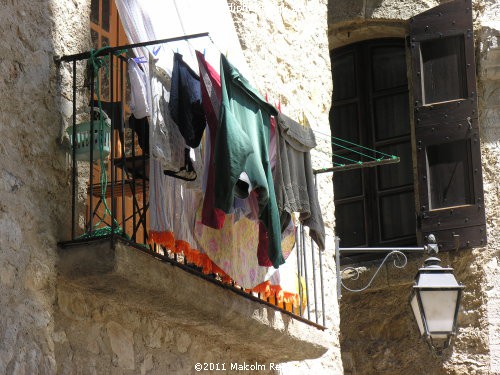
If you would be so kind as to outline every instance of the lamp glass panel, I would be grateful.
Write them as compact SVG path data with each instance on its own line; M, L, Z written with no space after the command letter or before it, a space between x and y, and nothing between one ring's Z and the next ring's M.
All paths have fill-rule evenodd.
M424 333L424 328L422 320L421 314L418 303L417 295L418 294L414 293L411 299L411 307L418 325L419 330L421 335L425 334Z
M458 290L434 290L432 291L420 291L421 298L427 324L432 337L432 332L452 332L458 295Z

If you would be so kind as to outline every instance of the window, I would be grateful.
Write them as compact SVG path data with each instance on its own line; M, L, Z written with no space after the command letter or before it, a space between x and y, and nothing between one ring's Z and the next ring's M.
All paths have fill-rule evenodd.
M398 155L401 160L400 164L335 173L334 178L334 194L336 210L337 233L341 239L343 247L383 245L390 246L415 244L416 238L416 222L414 212L414 196L409 109L409 98L404 40L392 39L382 39L358 43L333 52L334 101L331 114L332 134L337 137L391 154ZM333 153L358 160L359 155L340 150L333 146Z
M99 90L102 107L109 117L114 120L113 126L114 130L113 134L115 145L115 167L121 160L124 153L127 158L126 165L135 165L137 169L141 168L142 151L138 145L137 137L127 126L127 120L130 114L130 110L127 104L130 100L130 85L127 76L127 66L121 59L113 58L113 68L101 69L98 79ZM128 43L114 0L92 0L90 11L90 30L92 42L92 48L97 49L106 46L120 46ZM118 189L115 193L115 217L123 219L119 224L125 228L125 232L132 235L133 239L146 237L148 223L146 219L136 221L136 217L145 205L143 199L136 199L136 194L130 194L125 190ZM99 199L93 199L91 212L98 213L94 218L94 225L104 214L104 207L99 201L101 189L100 183L96 183L93 188L93 193ZM129 175L123 172L123 168L115 168L115 176L117 181L129 181ZM94 183L98 180L101 170L99 165L93 164ZM108 164L107 173L109 182L111 179L111 171ZM97 106L97 97L94 93L94 106ZM121 132L121 120L123 120L125 129ZM88 206L90 207L90 190L89 188ZM132 157L133 149L135 153L135 162ZM113 77L109 76L113 70ZM134 168L129 167L129 171Z
M106 46L115 46L124 45L128 43L114 0L91 0L90 29L92 44L92 48L97 49ZM102 85L101 90L102 99L109 100L110 94L110 77L108 77L108 70L103 70L103 76L100 81ZM120 78L117 65L115 66L114 89L114 95L115 101L121 94L119 89L120 85L120 79L122 79L127 83L126 77Z
M474 51L472 32L471 0L455 0L429 10L409 20L409 35L406 40L390 39L369 40L332 51L332 66L334 86L333 103L330 120L333 135L368 147L399 156L401 160L400 164L345 172L337 172L334 177L337 235L341 238L343 247L356 246L402 246L422 242L424 236L434 232L442 251L487 244L486 239L479 138ZM333 147L334 154L349 157L350 153Z

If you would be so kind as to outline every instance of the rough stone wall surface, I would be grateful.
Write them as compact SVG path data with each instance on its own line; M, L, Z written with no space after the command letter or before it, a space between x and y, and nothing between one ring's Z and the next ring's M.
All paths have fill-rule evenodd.
M72 112L70 86L70 64L53 64L53 56L89 50L89 0L4 0L0 9L0 20L3 32L0 41L0 126L1 132L0 157L0 307L0 374L192 374L194 362L255 362L251 353L241 353L235 348L229 348L222 342L214 342L164 320L160 321L151 313L128 308L60 282L55 266L57 242L69 238L70 220L70 164L60 138ZM277 18L273 20L259 12L248 14L248 19L235 16L250 64L261 81L257 86L263 91L268 90L271 99L281 100L284 109L294 117L304 110L312 126L328 134L328 111L330 103L331 85L326 29L326 0L308 1L282 1L272 2ZM325 284L331 286L327 290L327 324L330 328L332 350L321 359L300 364L287 364L282 373L342 373L338 340L338 311L335 303L332 253L325 255ZM330 233L333 226L333 205L330 199L332 190L330 178L326 176L320 185ZM314 161L318 166L324 159L317 153Z
M398 374L405 373L428 374L500 374L500 300L498 270L500 243L500 224L498 171L500 166L500 129L499 125L500 55L498 44L500 17L498 1L473 1L476 41L476 51L483 176L488 236L488 247L440 255L444 265L448 264L454 268L457 279L466 285L458 324L459 332L452 347L446 350L442 356L436 356L418 336L417 330L408 301L414 275L424 259L413 260L404 272L389 266L384 267L378 283L371 291L360 294L344 293L340 306L341 320L341 346L345 374ZM365 39L389 36L405 36L405 19L445 1L358 1L329 1L329 39L331 48ZM362 264L360 270L367 275L360 277L366 281L376 268L376 264Z
M266 93L271 103L281 103L282 111L293 118L300 119L304 115L316 133L318 147L312 154L315 168L331 166L328 113L331 103L331 94L332 86L327 34L327 0L295 0L257 1L229 0L230 6L241 45L254 79L253 85L265 96ZM331 350L321 359L285 365L283 373L324 373L337 374L342 373L338 340L338 308L336 300L333 232L334 222L333 189L331 181L331 174L318 175L318 189L323 216L327 230L327 249L323 256L324 262L325 297L327 314L326 324L331 332Z
M0 369L1 374L55 374L53 303L55 299L55 265L57 241L67 236L69 212L68 165L59 143L61 122L59 114L58 77L53 60L53 55L82 45L86 34L81 32L81 23L73 23L82 14L88 14L87 1L63 1L56 4L51 1L4 0L0 9L0 22L2 26L2 37L0 41L0 123L2 141L0 147ZM56 28L53 22L55 13L66 19L65 30L54 43Z
M57 306L55 318L56 326L54 337L55 356L57 363L57 373L62 375L83 374L196 374L195 363L218 363L220 371L201 371L200 374L234 373L239 374L248 373L248 370L231 370L231 363L236 363L240 365L262 363L250 353L245 353L222 342L216 342L195 331L187 322L183 326L169 324L168 319L159 319L153 312L146 309L140 310L127 307L123 304L76 287L60 283L57 289ZM275 374L276 372L269 369L271 363L265 363L265 370L258 371L259 374ZM224 364L227 371L221 371Z
M500 228L500 186L498 174L500 166L500 45L500 5L494 1L480 1L477 5L479 12L477 19L480 31L477 36L478 66L479 78L478 89L481 120L481 133L483 174L489 246L486 251L482 252L480 261L485 273L485 284L488 332L490 355L490 371L495 374L500 373L500 280L499 276Z

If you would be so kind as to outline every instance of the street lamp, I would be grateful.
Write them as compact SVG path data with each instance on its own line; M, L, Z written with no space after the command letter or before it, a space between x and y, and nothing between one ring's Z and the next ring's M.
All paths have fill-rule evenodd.
M421 336L425 336L431 346L439 352L449 346L452 336L456 334L456 324L462 293L464 286L458 283L453 274L453 268L444 268L440 266L440 260L435 256L438 252L438 246L435 236L431 234L427 238L428 244L422 247L390 248L339 248L339 238L336 238L337 286L338 297L340 301L342 287L350 292L360 292L369 288L384 264L391 256L395 257L394 264L397 268L404 268L408 262L405 253L426 253L432 256L424 262L424 266L420 268L415 278L415 282L410 299L410 304L418 325ZM340 252L359 253L388 253L385 257L365 287L357 289L349 288L343 283L341 273L348 271L354 271L356 276L352 279L357 279L360 273L355 267L350 267L340 270Z
M444 268L440 266L440 260L434 256L426 260L423 267L419 269L415 279L415 284L410 298L411 306L413 312L421 335L425 337L433 347L439 350L448 347L452 337L456 332L456 324L462 293L464 286L458 283L453 274L453 268Z

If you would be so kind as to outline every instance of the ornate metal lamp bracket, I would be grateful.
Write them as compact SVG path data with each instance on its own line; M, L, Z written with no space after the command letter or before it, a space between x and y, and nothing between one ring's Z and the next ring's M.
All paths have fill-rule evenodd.
M398 250L393 250L387 254L367 284L363 287L358 289L354 289L350 288L343 283L342 277L344 273L350 271L355 273L355 275L349 279L354 280L359 280L360 272L358 268L350 266L351 267L347 267L340 271L340 283L343 288L351 292L361 292L369 288L385 263L392 256L394 256L394 261L393 263L395 267L400 269L404 268L407 264L407 259L406 255L402 252ZM399 258L401 255L402 259Z
M362 292L370 287L384 265L391 257L395 257L393 263L396 268L403 269L407 264L407 257L405 253L427 253L431 255L436 255L438 252L438 246L434 235L430 234L427 238L428 244L421 247L408 247L364 248L342 248L339 246L340 240L337 236L335 239L336 269L337 273L337 292L338 298L340 301L342 287L351 292ZM342 252L348 252L351 254L383 253L387 253L386 255L369 281L364 287L357 289L353 289L346 286L342 280L342 275L346 272L350 271L356 273L350 280L355 280L359 279L360 273L358 269L352 266L344 268L342 271L340 268L340 257Z

